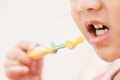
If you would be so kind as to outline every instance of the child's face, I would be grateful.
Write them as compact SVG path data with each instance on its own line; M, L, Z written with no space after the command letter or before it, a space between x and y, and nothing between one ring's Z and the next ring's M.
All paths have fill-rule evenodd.
M118 58L120 58L120 0L71 0L72 8L72 14L75 21L77 25L85 37L94 48L98 55L103 59L107 61L112 61Z

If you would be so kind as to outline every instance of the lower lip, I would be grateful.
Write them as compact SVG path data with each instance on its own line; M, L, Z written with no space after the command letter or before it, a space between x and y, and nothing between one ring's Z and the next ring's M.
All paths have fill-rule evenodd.
M90 43L96 45L101 44L107 40L109 36L108 32L107 34L100 36L96 36L90 35L88 38Z

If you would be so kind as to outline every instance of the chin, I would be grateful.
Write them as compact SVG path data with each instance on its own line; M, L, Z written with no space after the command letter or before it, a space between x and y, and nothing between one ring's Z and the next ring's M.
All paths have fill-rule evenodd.
M96 53L98 56L99 57L103 60L107 62L112 62L118 59L120 59L120 48L119 50L115 49L111 48L113 49L95 49Z

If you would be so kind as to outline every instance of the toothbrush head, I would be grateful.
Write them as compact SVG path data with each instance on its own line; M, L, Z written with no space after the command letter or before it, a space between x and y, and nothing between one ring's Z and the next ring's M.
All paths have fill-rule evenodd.
M68 40L65 42L65 46L70 49L72 49L76 47L76 46L84 41L84 38L83 37L79 37L77 38L73 41Z

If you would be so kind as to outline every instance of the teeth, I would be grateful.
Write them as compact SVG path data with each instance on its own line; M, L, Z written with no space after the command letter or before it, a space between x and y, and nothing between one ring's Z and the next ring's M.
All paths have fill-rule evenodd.
M103 25L101 24L93 24L93 25L96 29L103 28Z
M107 28L103 29L104 25L100 24L93 24L93 25L96 30L96 34L97 36L106 35L104 34L108 33L108 29Z
M103 25L102 24L98 24L99 27L102 28L103 28Z
M105 30L96 30L96 34L97 36L106 35L104 34L108 33L108 29L103 29Z
M93 26L97 29L100 27L96 24L93 24Z

